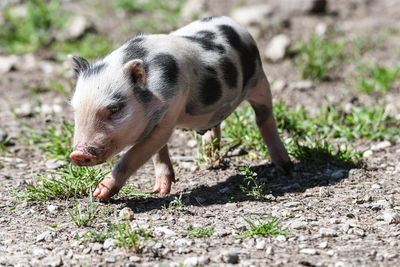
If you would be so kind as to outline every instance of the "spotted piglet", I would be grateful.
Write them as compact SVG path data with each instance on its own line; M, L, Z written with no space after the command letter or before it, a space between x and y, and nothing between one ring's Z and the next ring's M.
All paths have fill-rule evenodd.
M102 163L126 147L131 147L120 159L109 175L104 178L94 191L94 195L102 199L107 199L116 194L135 171L153 156L156 176L155 190L163 194L169 193L175 174L168 153L167 142L175 128L193 129L203 134L203 142L209 142L213 137L220 138L220 124L243 100L247 100L255 111L256 119L261 135L269 150L272 161L278 168L285 171L292 165L278 134L272 111L271 95L268 81L263 71L259 53L254 40L244 28L227 17L211 17L196 21L167 35L139 35L132 38L119 48L104 58L91 65L85 59L75 56L68 57L77 75L76 89L71 102L75 115L74 150L69 157L79 166L91 166Z

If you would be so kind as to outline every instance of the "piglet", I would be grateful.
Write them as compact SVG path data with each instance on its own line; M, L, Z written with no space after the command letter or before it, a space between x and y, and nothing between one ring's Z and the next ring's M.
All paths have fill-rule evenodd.
M247 100L255 111L256 121L262 137L268 148L272 161L280 170L287 171L292 164L278 134L272 110L271 94L268 81L263 71L258 49L250 34L240 25L227 17L209 17L194 22L169 34L143 35L134 36L119 48L92 64L80 57L70 55L69 59L77 77L75 92L71 101L75 116L74 150L69 157L79 166L93 166L104 162L127 147L131 147L120 159L110 174L103 179L94 191L94 195L102 199L107 199L116 194L135 171L152 157L155 168L156 180L154 190L164 194L168 194L175 179L174 171L168 153L167 142L175 128L195 130L203 135L203 143L210 143L213 138L220 139L220 123L233 112L243 100ZM218 145L218 140L212 144Z

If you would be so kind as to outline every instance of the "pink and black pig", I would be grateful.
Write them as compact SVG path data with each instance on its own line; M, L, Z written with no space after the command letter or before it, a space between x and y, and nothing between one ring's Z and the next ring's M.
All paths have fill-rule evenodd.
M76 89L71 101L75 116L74 150L69 157L79 166L91 166L103 163L128 146L129 150L121 157L111 173L102 180L94 191L94 195L102 199L107 199L116 194L135 171L152 157L155 169L156 179L154 190L164 194L168 194L175 179L174 171L169 156L167 143L175 128L193 129L203 134L203 142L207 143L213 138L220 138L220 123L231 114L243 100L247 100L255 111L256 121L262 137L268 148L272 161L280 170L286 171L291 167L291 162L278 134L272 110L271 94L268 81L263 70L258 49L250 34L241 25L226 17L210 17L193 22L169 34L143 35L135 36L104 58L92 64L80 57L70 55L69 59L77 76Z

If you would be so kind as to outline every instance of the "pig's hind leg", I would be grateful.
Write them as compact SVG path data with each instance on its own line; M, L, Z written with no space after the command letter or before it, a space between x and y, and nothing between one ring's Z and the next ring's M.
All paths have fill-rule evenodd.
M170 192L172 182L175 182L175 176L173 168L171 161L169 157L168 148L166 144L165 146L158 151L153 157L153 162L155 169L156 179L156 183L153 191L157 191L162 194L166 194Z
M246 99L251 105L255 112L257 125L264 141L268 148L272 161L279 170L286 173L290 171L292 165L289 156L278 134L275 120L273 114L271 94L269 84L267 79L264 74L255 87L249 90Z

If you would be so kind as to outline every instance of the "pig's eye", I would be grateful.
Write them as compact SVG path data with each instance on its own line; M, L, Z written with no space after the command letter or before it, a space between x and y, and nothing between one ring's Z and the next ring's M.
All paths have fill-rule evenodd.
M114 104L107 107L108 111L109 110L111 114L112 115L119 113L122 110L125 105L125 103L117 103L119 104Z

